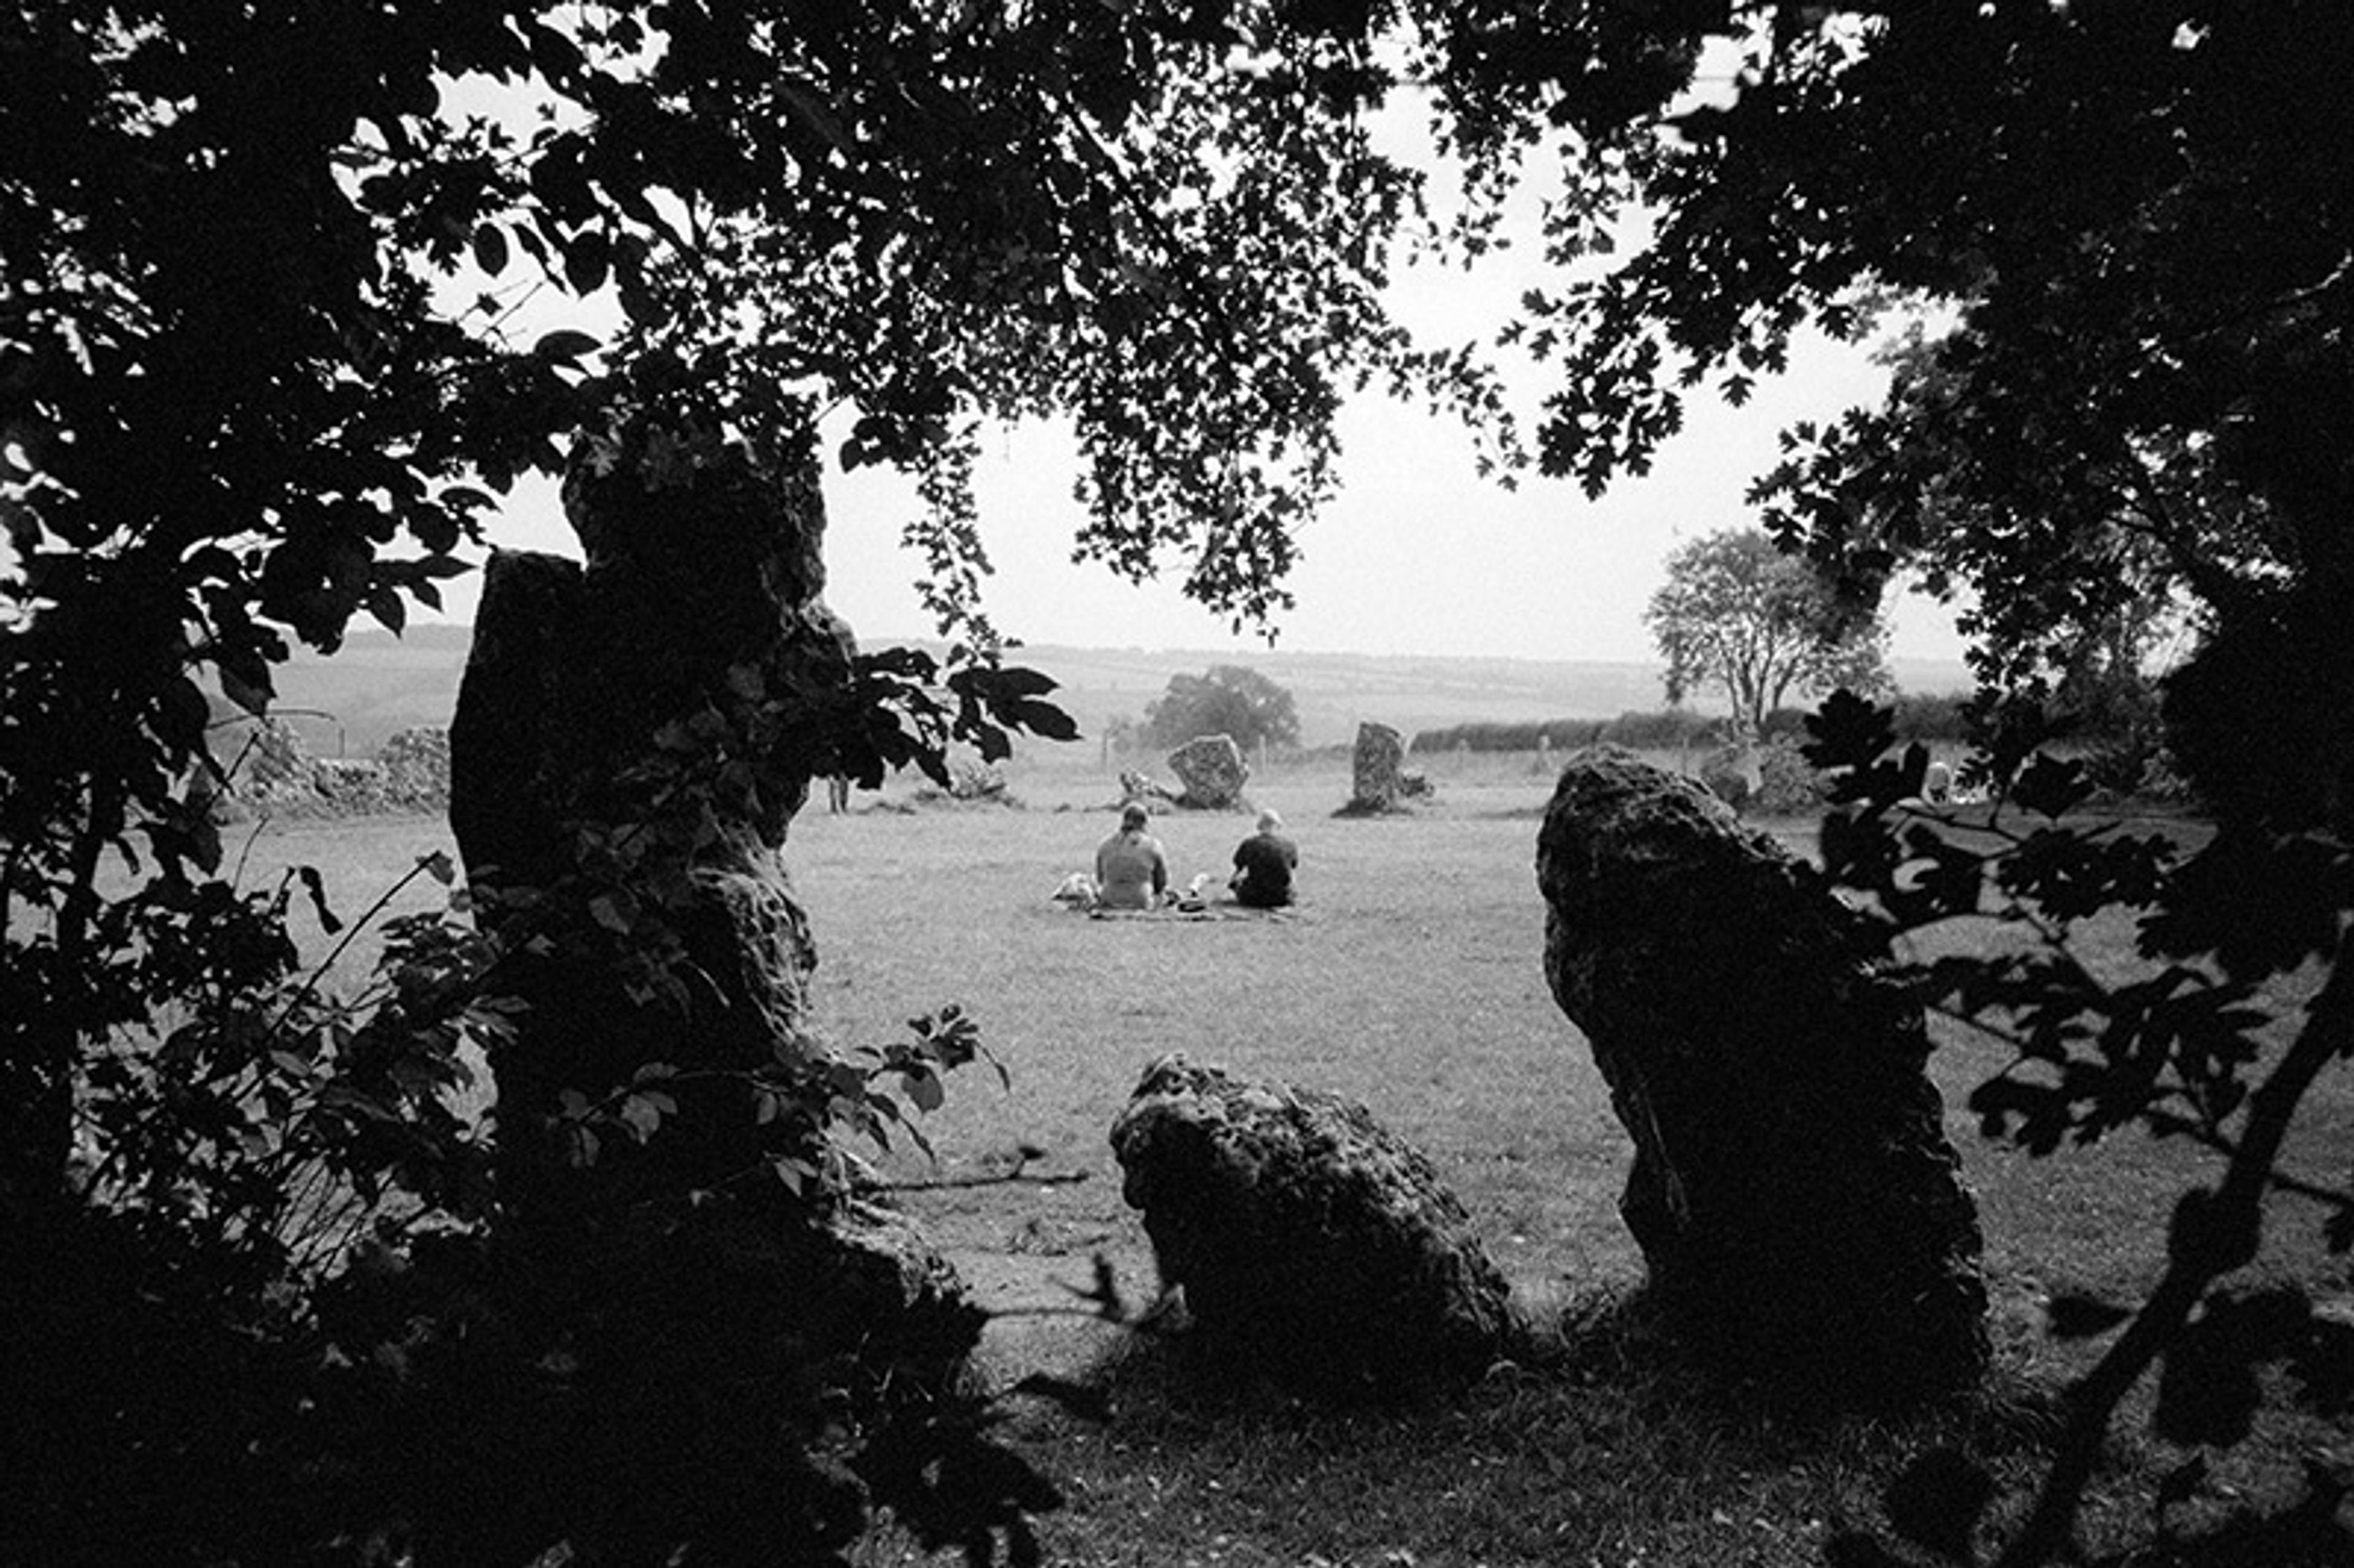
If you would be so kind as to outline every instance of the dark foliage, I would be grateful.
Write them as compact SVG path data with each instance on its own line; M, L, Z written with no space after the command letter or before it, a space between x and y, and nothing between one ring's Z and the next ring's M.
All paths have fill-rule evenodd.
M567 932L452 919L394 928L386 968L355 995L294 970L285 916L292 898L325 904L314 874L256 895L223 877L212 803L235 760L214 755L213 697L267 713L273 670L298 642L332 652L355 615L398 631L480 543L496 496L523 474L564 471L578 431L646 438L638 470L691 470L716 450L791 468L821 438L819 409L840 408L844 464L892 462L915 471L924 509L908 527L951 652L886 652L857 667L854 711L796 714L797 760L874 778L910 764L944 780L950 744L1002 756L1014 731L1066 734L1039 676L1002 667L974 593L987 567L970 496L975 420L1058 410L1073 417L1091 507L1082 546L1134 577L1184 562L1187 590L1249 618L1282 604L1292 530L1330 494L1338 387L1377 373L1401 386L1478 405L1487 395L1475 365L1416 351L1381 318L1389 244L1414 215L1417 184L1331 108L1339 46L1264 9L1053 2L1015 11L518 1L481 6L62 2L0 13L0 1227L13 1316L28 1329L5 1369L56 1439L31 1452L12 1420L8 1526L36 1536L27 1561L522 1561L571 1540L585 1554L625 1562L802 1557L837 1548L887 1500L879 1476L860 1487L828 1449L855 1371L767 1343L747 1367L672 1359L694 1323L642 1264L695 1227L661 1205L614 1252L564 1265L515 1251L478 1130L450 1109L467 1075L503 1043L503 967ZM909 1039L776 1086L815 1146L900 1125L971 1052L970 1025L937 1014ZM1045 1494L977 1447L953 1410L914 1412L889 1474L943 1539L977 1552ZM583 1093L572 1128L585 1157L697 1134L661 1076ZM759 787L684 746L673 760L712 790ZM661 936L616 898L606 935ZM599 1336L641 1306L646 1340ZM487 84L525 106L512 120L474 96Z
M1809 757L1831 773L1834 812L1823 824L1824 867L1894 932L1998 921L2037 937L1983 956L1947 956L1914 969L1924 999L2009 1046L2014 1059L1970 1097L1986 1132L2039 1155L2130 1127L2183 1139L2213 1157L2215 1175L2183 1192L2169 1229L2165 1269L2147 1298L2130 1305L2070 1295L2051 1303L2052 1333L2110 1342L2076 1387L2051 1469L1994 1560L2005 1564L2041 1563L2067 1549L2076 1510L2121 1400L2155 1372L2154 1432L2195 1455L2245 1440L2276 1372L2292 1397L2326 1415L2346 1411L2354 1383L2354 1336L2298 1287L2253 1282L2242 1273L2259 1258L2272 1194L2287 1189L2318 1203L2331 1250L2354 1247L2354 1189L2284 1169L2282 1143L2306 1092L2354 1053L2354 983L2347 969L2354 859L2337 835L2229 818L2207 847L2188 854L2162 836L2126 833L2079 812L2092 788L2082 767L2029 748L2021 725L1992 737L1994 808L1962 825L1917 801L1926 755L1917 743L1896 750L1888 712L1837 697L1816 718ZM1888 1499L1893 1529L1946 1561L1971 1561L1973 1531L1989 1496L1987 1478L1951 1456L1907 1474ZM2343 1542L2329 1518L2349 1479L2327 1467L2316 1470L2306 1503L2273 1520L2234 1516L2209 1538L2166 1541L2162 1561L2204 1562L2255 1539ZM2124 912L2138 918L2145 970L2132 976L2097 975L2080 962L2073 936L2084 922ZM2276 1047L2264 1044L2282 1005L2266 983L2318 964L2321 983ZM1881 1549L1857 1538L1839 1549L1861 1563ZM2202 1472L2183 1471L2186 1498Z

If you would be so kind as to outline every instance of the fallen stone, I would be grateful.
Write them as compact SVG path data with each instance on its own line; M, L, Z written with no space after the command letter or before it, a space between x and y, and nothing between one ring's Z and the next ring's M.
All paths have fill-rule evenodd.
M1120 772L1121 803L1135 801L1159 801L1171 804L1179 803L1179 794L1160 784L1140 769L1128 769Z

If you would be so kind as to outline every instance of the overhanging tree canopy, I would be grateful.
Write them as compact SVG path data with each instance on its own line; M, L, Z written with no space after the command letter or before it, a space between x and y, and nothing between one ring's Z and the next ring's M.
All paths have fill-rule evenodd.
M1420 355L1382 318L1376 292L1419 199L1417 177L1376 154L1351 109L1363 48L1263 5L893 3L847 6L771 0L349 5L75 1L10 7L0 22L0 494L14 564L0 580L9 681L0 808L10 906L55 911L54 925L9 928L9 1104L55 1103L76 1035L107 1022L89 993L100 855L135 832L171 866L210 858L209 830L181 782L205 752L207 671L239 701L259 706L292 638L332 650L355 613L399 627L410 599L429 602L514 475L561 468L572 431L656 407L673 427L790 465L808 458L822 413L848 409L844 462L894 461L919 471L928 511L913 524L942 617L985 643L971 592L986 564L964 479L974 418L1064 409L1078 427L1091 518L1081 546L1135 576L1182 560L1189 592L1241 618L1280 606L1295 525L1331 492L1339 397L1367 376L1476 392L1457 360ZM624 320L609 342L567 326L519 342L505 328L525 301L608 299ZM538 107L525 129L462 110L456 86L487 80ZM53 1133L5 1142L53 1173L63 1155Z
M124 1238L120 1270L41 1315L37 1348L71 1341L78 1301L122 1306L127 1338L202 1325L221 1365L303 1371L249 1389L259 1430L427 1462L410 1496L482 1491L497 1550L438 1542L451 1560L515 1560L644 1522L661 1540L614 1559L775 1559L856 1533L867 1486L811 1470L801 1446L847 1376L761 1312L770 1363L729 1365L732 1423L661 1355L514 1352L494 1318L581 1346L608 1310L663 1344L717 1342L618 1303L610 1253L539 1258L494 1287L398 1313L411 1349L446 1326L464 1351L427 1375L500 1410L498 1370L560 1381L629 1451L627 1485L593 1459L514 1467L578 1482L578 1519L471 1474L455 1489L432 1484L456 1443L307 1413L319 1388L408 1375L323 1340L335 1254L295 1266L271 1227L326 1184L464 1224L485 1208L429 1145L468 1142L441 1103L461 1037L498 1045L476 954L440 927L387 944L396 980L346 1012L294 978L285 897L231 888L207 809L208 678L257 709L292 640L332 651L356 613L395 627L450 574L508 482L619 434L652 473L670 440L798 478L829 412L849 425L842 459L917 470L936 608L969 637L981 553L964 477L977 416L1064 410L1081 432L1090 550L1135 576L1180 563L1195 598L1246 619L1279 605L1294 526L1330 493L1339 396L1368 376L1477 396L1457 360L1421 356L1381 318L1376 295L1418 184L1372 150L1345 89L1363 51L1267 5L620 0L616 4L72 0L0 8L0 599L8 716L0 739L0 1186L11 1304L48 1304L35 1257L61 1235ZM325 1499L314 1526L174 1514L172 1489L206 1472L157 1443L121 1532L207 1560L278 1560L293 1539L371 1553L390 1501ZM896 1454L901 1494L938 1506L928 1534L980 1551L1044 1501L1023 1468L969 1457L981 1424L933 1410ZM312 1495L270 1442L205 1419L155 1436L252 1469L207 1498ZM896 1060L916 1096L974 1048L968 1022L943 1012ZM787 1086L872 1110L870 1073L838 1060ZM484 1473L580 1435L538 1404ZM78 1100L93 1117L107 1180L80 1186L70 1148ZM672 1096L635 1075L610 1109L643 1134ZM89 1419L116 1434L154 1405L101 1380ZM519 130L465 110L482 81L538 107ZM1018 721L1035 686L1013 683L961 726ZM565 301L623 320L604 341Z
M1947 326L1907 352L1887 406L1792 431L1793 461L1764 485L1776 529L1863 596L1910 564L1937 588L1972 588L1989 673L2024 674L2116 610L2121 596L2186 590L2219 614L2275 615L2284 591L2341 595L2350 565L2344 519L2354 502L2354 206L2343 175L2354 154L2354 107L2335 85L2354 53L2354 16L2309 0L1925 4L1735 4L1549 16L1505 4L1468 5L1444 79L1459 102L1522 104L1519 115L1470 121L1500 159L1542 144L1558 122L1574 196L1553 207L1548 238L1563 255L1590 251L1611 215L1640 203L1656 217L1649 242L1612 271L1533 294L1522 332L1559 369L1539 438L1545 468L1595 487L1647 465L1695 389L1742 398L1758 374L1783 366L1801 329L1855 334L1892 292L1943 302Z

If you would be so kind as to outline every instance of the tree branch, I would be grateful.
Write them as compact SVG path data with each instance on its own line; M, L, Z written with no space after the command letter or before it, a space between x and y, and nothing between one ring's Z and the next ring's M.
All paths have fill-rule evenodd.
M2274 1183L2274 1169L2298 1105L2322 1072L2354 1045L2354 929L2349 929L2333 957L2330 978L2313 1001L2306 1026L2269 1076L2251 1096L2248 1127L2217 1189L2190 1189L2177 1212L2166 1272L2127 1329L2069 1393L2069 1414L2052 1466L2020 1529L1996 1561L1996 1568L2039 1568L2072 1546L2074 1522L2084 1489L2102 1453L2116 1407L2165 1351L2176 1342L2211 1284L2251 1262L2261 1238L2264 1199Z

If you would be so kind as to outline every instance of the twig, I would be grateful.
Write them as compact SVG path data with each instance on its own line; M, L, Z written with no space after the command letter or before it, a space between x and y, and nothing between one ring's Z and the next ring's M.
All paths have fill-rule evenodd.
M432 857L419 856L414 864L373 903L360 917L347 926L341 938L306 979L302 986L280 1012L264 1035L264 1046L274 1042L295 1012L317 991L322 981L352 943L411 882L427 872Z
M872 1183L869 1190L892 1192L980 1188L1017 1183L1034 1183L1041 1185L1061 1185L1075 1184L1090 1179L1091 1172L1084 1171L1027 1174L1019 1166L1009 1171L979 1176L941 1178Z

